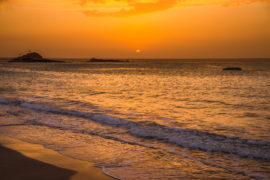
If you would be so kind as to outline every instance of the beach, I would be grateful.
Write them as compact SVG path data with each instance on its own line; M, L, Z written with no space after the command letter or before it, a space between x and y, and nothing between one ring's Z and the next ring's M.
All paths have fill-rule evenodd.
M0 0L0 180L37 180L41 179L100 180L112 179L127 180L217 180L221 179L246 180L270 180L270 13L270 0L57 0Z
M10 138L6 136L0 134L0 175L1 179L12 180L32 180L36 179L45 180L91 180L96 180L94 179L103 180L108 180L113 179L103 174L100 168L93 167L91 163L70 158L62 155L54 151L47 149L40 145L27 143L16 139Z

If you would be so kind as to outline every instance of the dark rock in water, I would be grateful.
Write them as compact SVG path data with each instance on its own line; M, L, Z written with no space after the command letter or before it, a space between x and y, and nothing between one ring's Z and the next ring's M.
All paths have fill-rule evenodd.
M242 71L242 68L238 67L226 67L228 68L224 68L223 71Z
M91 58L89 62L130 62L128 60L124 60L110 59L102 59L92 58L92 60Z
M30 52L32 53L28 53L22 56L15 58L9 62L63 62L61 61L53 60L45 59L39 54L35 52Z

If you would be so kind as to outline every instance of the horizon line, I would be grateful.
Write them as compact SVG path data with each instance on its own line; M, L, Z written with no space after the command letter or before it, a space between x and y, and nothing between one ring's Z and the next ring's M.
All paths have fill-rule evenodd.
M102 59L112 59L129 60L216 60L237 59L256 59L270 59L270 57L213 57L205 58L207 57L198 58L200 57L193 58L189 57L179 58L166 57L158 58L152 57L154 58L127 58L120 58L110 57L112 58L106 57L105 58L99 57L92 57L88 58L84 57L50 57L45 57L48 59L82 59L89 59L93 58ZM0 57L0 59L12 59L16 57L14 57Z

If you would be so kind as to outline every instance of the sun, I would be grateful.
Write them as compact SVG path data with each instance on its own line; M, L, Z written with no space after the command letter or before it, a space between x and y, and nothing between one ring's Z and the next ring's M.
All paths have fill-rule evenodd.
M141 53L141 51L142 50L138 49L136 51L137 54Z

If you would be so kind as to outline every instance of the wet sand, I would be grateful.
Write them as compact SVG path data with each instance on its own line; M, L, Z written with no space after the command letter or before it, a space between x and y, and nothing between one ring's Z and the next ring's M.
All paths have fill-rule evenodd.
M83 161L70 158L62 155L54 151L47 149L40 145L27 143L22 141L4 136L0 134L0 179L13 180L32 180L36 179L43 180L104 180L111 180L114 179L104 174L100 168L93 167L93 164Z

